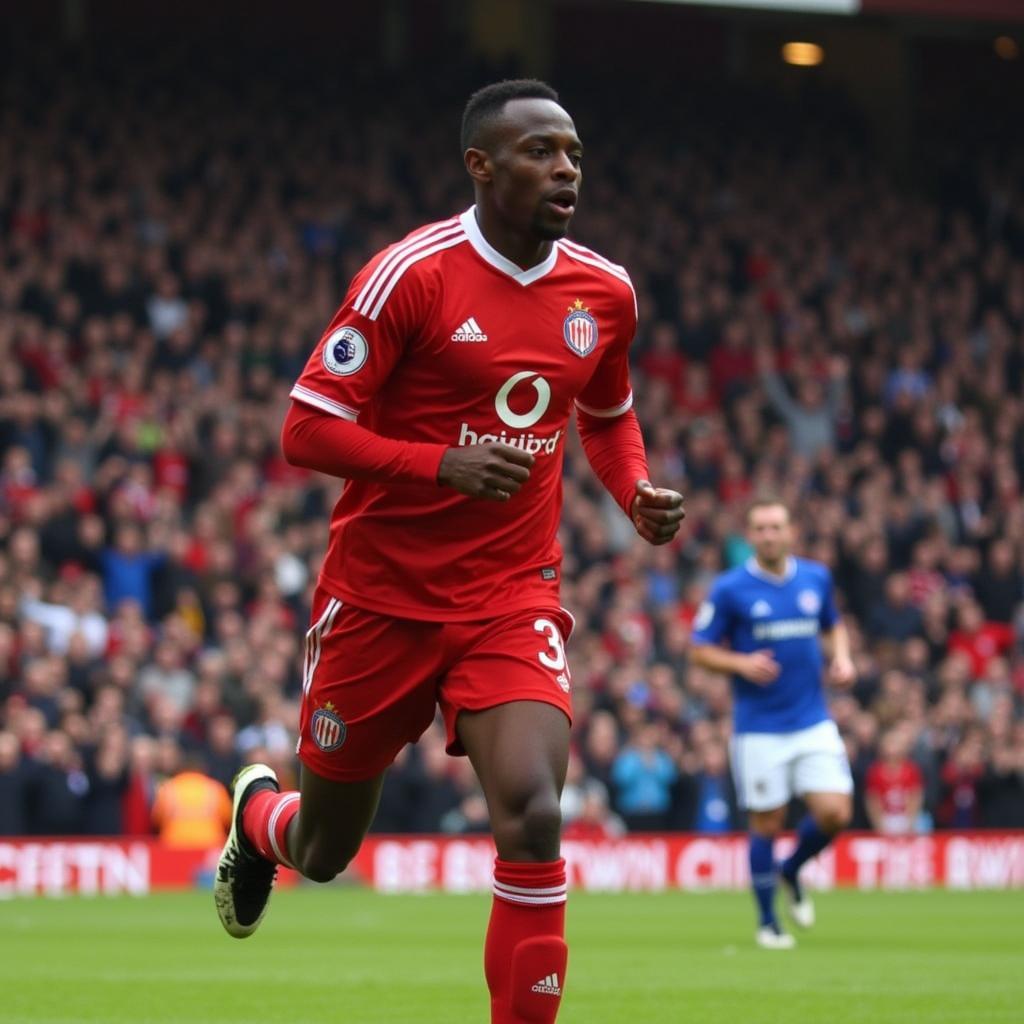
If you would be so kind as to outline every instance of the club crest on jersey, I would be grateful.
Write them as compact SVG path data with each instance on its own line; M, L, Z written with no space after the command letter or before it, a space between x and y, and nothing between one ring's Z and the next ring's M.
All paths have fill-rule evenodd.
M563 323L563 336L567 345L577 356L584 357L590 354L597 345L598 337L598 325L596 320L583 304L581 300L577 298L573 305L569 307L569 312Z
M345 376L355 373L365 364L368 354L368 343L363 334L352 326L344 326L334 331L327 339L323 348L322 360L325 368L334 375Z
M316 745L324 752L331 752L341 747L344 743L347 736L347 727L343 720L339 717L332 702L328 702L312 714L310 725L310 731Z
M819 595L813 590L808 589L800 592L797 599L798 606L803 613L807 615L814 615L819 612L821 605L821 600Z

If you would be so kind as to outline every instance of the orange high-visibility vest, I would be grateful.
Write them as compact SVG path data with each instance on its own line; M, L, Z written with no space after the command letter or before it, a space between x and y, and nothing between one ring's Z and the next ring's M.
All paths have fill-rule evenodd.
M232 803L224 785L198 772L185 771L165 781L157 791L152 814L162 840L167 846L181 848L208 848L223 845L230 827L232 814Z

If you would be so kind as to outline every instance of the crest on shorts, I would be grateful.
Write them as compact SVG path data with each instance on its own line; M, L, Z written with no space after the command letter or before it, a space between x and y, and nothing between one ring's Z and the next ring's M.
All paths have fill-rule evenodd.
M806 615L815 615L819 612L821 605L821 599L818 593L813 590L805 589L800 592L797 599L799 609Z
M338 749L344 744L347 734L347 726L337 713L332 702L328 702L312 714L310 725L310 731L316 745L324 752L331 752Z
M578 356L584 357L590 354L597 345L598 337L598 325L596 320L583 304L578 297L570 308L563 324L563 336L568 347Z

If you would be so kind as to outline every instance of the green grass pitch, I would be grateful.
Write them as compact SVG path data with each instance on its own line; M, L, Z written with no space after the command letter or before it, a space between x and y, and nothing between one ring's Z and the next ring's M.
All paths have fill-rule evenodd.
M231 940L220 930L209 893L166 894L145 898L0 901L0 1019L7 1024L166 1024L463 1024L486 1024L487 1014L480 951L490 901L484 896L386 896L334 886L277 892L260 932L246 941ZM861 1024L997 1024L1024 1021L1024 893L864 893L845 891L818 895L819 924L793 952L766 952L753 948L750 898L746 894L570 895L570 973L559 1024L694 1022L698 1024Z

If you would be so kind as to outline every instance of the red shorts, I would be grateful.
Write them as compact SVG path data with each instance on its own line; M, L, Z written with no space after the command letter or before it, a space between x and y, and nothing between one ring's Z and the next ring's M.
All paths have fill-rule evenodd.
M552 704L571 718L570 675L563 645L574 623L563 609L538 609L472 622L429 622L392 617L347 605L318 586L314 599L311 627L306 636L298 757L316 774L335 781L359 781L375 777L385 770L406 743L415 742L432 722L438 704L444 717L449 754L465 754L455 731L459 711L477 711L513 701L530 700Z

